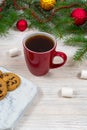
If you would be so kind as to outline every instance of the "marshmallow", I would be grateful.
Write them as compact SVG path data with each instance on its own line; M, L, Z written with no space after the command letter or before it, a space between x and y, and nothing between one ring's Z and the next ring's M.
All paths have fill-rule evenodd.
M82 70L81 73L80 78L85 79L87 79L87 70Z
M61 96L64 97L70 98L74 96L74 90L71 88L63 87L61 90Z
M21 52L20 49L16 48L12 48L14 49L10 49L8 52L8 54L10 57L14 57L20 55Z

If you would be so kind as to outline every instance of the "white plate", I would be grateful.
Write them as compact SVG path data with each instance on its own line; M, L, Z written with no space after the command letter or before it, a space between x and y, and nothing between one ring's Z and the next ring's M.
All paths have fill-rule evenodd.
M2 100L0 102L0 130L4 130L8 129L9 130L13 128L16 124L20 118L22 116L28 105L31 105L32 102L37 93L37 89L36 85L35 85L30 81L24 78L19 75L19 76L21 79L21 83L19 87L15 90L7 93L6 97ZM0 67L0 70L3 72L8 72L8 70L2 67Z

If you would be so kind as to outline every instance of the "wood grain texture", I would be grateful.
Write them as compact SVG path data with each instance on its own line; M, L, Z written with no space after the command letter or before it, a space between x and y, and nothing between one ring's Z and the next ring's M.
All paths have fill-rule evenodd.
M30 109L28 109L20 121L15 129L16 130L87 130L87 80L83 80L79 78L79 73L80 73L82 69L87 69L87 60L82 63L76 63L72 61L72 57L77 48L72 47L64 46L63 41L58 39L58 43L57 50L59 51L63 51L67 54L68 58L67 63L62 67L57 69L53 69L47 74L45 76L37 77L31 74L28 69L26 65L23 53L23 49L22 42L23 38L28 34L32 32L32 31L33 30L29 31L28 30L24 32L12 31L11 30L9 35L5 37L0 37L0 66L4 66L7 69L15 73L17 73L26 78L30 80L38 86L38 95L36 99L33 103ZM72 87L76 92L76 93L75 97L71 98L65 98L61 97L60 91L62 87ZM12 48L16 47L20 48L22 53L20 56L12 58L7 55L7 51ZM56 63L57 59L55 59Z

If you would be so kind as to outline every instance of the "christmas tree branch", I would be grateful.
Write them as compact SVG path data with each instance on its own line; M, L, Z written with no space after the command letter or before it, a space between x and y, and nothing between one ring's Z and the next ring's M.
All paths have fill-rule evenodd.
M9 29L13 26L16 21L17 21L18 17L14 9L10 9L6 12L8 13L4 12L1 14L3 15L2 18L0 20L0 34L2 35L7 33Z
M74 46L78 46L79 48L75 54L74 59L75 60L81 60L85 58L87 58L87 38L85 37L87 34L87 18L83 25L77 26L75 23L75 19L72 18L71 15L73 9L76 8L82 8L86 10L87 10L87 2L83 0L74 0L74 3L73 0L64 0L56 1L56 4L53 9L52 9L48 11L43 9L40 4L40 0L5 0L1 3L0 8L0 35L3 35L7 33L9 29L16 26L17 21L21 19L25 19L27 21L28 25L28 27L33 29L34 28L38 29L42 31L49 32L57 37L61 38L69 36L66 40L65 38L65 44L67 45Z
M74 60L77 61L82 61L83 59L87 59L87 43L85 43L79 48L81 49L78 49L74 56Z

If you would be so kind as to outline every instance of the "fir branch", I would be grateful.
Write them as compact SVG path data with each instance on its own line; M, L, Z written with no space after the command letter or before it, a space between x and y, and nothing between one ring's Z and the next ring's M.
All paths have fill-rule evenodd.
M80 48L81 44L85 44L83 43L87 44L87 38L82 35L75 35L72 37L67 38L69 39L65 38L65 42L63 42L67 45L72 46L79 46Z
M0 20L0 33L1 35L7 33L10 28L11 28L18 18L18 16L14 9L10 9L6 12L3 12L2 14L2 18Z
M82 45L76 52L73 59L76 61L82 61L83 59L87 59L87 43L86 43Z
M87 34L87 20L84 25L78 26L77 27L74 23L74 21L70 16L72 9L77 8L83 8L87 10L87 2L83 0L74 0L74 3L73 0L64 0L56 1L56 5L55 6L52 10L48 11L43 10L40 5L40 0L3 0L2 4L0 6L1 10L2 9L0 13L0 35L5 34L7 33L10 28L15 26L15 22L22 18L27 20L29 28L35 28L49 33L49 32L57 37L62 38L65 36L69 35L69 38L65 39L65 44L67 45L74 46L78 46L80 47L77 51L74 56L74 60L81 60L85 58L87 58L87 38L85 37ZM20 13L21 12L23 13Z
M46 23L41 23L39 22L31 15L32 13L30 9L28 9L24 11L26 13L24 13L27 20L29 20L29 27L38 29L42 31L50 32L51 34L52 30L49 23L48 24Z

